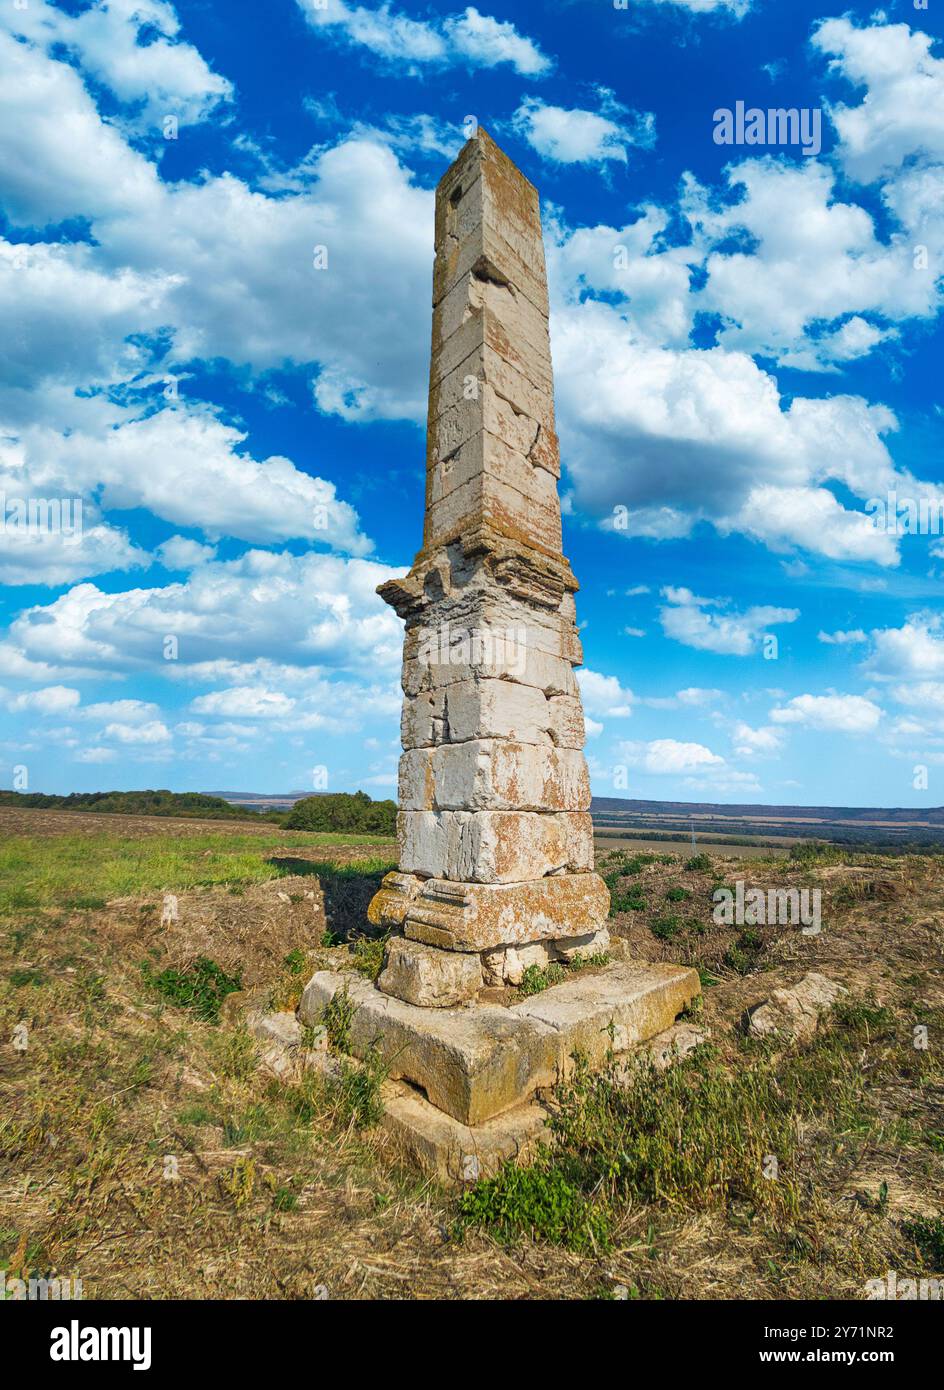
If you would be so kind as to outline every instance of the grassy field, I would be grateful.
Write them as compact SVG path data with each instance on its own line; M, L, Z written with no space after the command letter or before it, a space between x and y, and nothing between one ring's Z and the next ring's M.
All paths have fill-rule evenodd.
M828 1298L861 1295L865 1281L893 1268L902 1277L944 1274L944 864L941 859L829 854L810 863L607 851L601 859L617 904L611 927L640 958L685 960L700 968L706 991L696 1020L710 1030L709 1046L665 1073L579 1072L550 1098L557 1142L534 1163L455 1194L398 1170L377 1148L376 1078L344 1066L332 1080L312 1072L277 1080L225 1001L232 991L259 990L274 1007L291 1008L315 968L366 969L378 947L365 931L365 907L393 856L392 845L219 825L102 826L96 833L22 814L0 849L0 1265L6 1272L81 1276L86 1296L308 1298L325 1286L332 1298ZM848 990L834 1015L807 1044L759 1044L743 1032L744 1011L811 969L825 972ZM728 929L712 921L712 892L742 876L749 884L815 886L823 893L823 932L810 938L791 928ZM177 918L160 922L168 893L177 898Z
M686 858L692 854L690 839L682 835L674 839L670 838L654 839L641 832L637 834L609 834L604 830L597 830L594 835L594 843L598 852L624 850L628 853L650 852L671 854ZM696 852L706 851L710 853L748 859L767 859L788 853L793 841L782 841L778 846L768 841L751 844L726 842L723 836L717 836L708 841L698 841Z
M322 835L268 830L242 834L221 822L222 830L197 831L185 837L168 834L163 822L162 832L133 838L112 833L56 835L54 839L25 835L11 836L0 842L0 914L33 909L104 906L106 900L137 894L256 883L271 879L278 870L273 861L302 851L306 856L323 845L333 852L357 850L362 854L382 843L365 836ZM392 863L391 853L382 862Z

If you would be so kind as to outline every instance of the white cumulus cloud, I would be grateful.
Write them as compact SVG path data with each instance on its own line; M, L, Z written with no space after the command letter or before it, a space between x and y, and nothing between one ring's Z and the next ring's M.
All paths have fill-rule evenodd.
M878 726L883 714L882 709L872 701L862 696L840 694L820 696L804 694L791 699L786 705L773 708L769 713L773 723L802 725L819 731L864 734L873 732Z
M601 109L597 111L557 106L534 97L525 97L512 119L512 125L516 132L544 158L554 163L604 165L609 161L627 163L629 149L634 146L648 148L655 140L655 124L653 115L633 112L614 100L611 93L601 89Z
M338 0L325 4L310 0L297 0L311 28L354 46L363 47L387 64L415 69L425 65L442 67L465 65L474 68L490 68L509 63L519 75L538 78L551 70L552 64L534 41L519 33L513 23L481 14L475 7L469 6L463 12L437 20L415 19L385 3L375 9Z
M756 651L770 627L793 622L799 617L799 610L761 605L752 607L742 612L731 611L726 600L696 596L687 589L669 586L662 591L667 603L658 612L666 636L694 649L730 655L748 655Z

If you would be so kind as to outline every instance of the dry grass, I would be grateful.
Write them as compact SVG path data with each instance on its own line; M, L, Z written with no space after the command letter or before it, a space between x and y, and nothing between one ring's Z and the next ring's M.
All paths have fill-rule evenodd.
M936 1215L944 1208L940 1138L944 1133L944 1091L938 1062L944 1004L944 867L939 859L894 860L803 870L828 893L824 930L818 939L767 928L744 976L724 964L731 933L710 923L711 872L687 871L678 860L654 865L641 876L648 908L613 921L642 957L693 959L714 973L704 1004L723 1071L746 1065L737 1029L743 1010L810 969L822 970L890 1011L891 1031L861 1044L865 1100L855 1124L807 1115L796 1135L803 1199L796 1211L765 1213L742 1201L704 1207L681 1196L614 1203L608 1249L572 1250L523 1237L506 1246L475 1230L455 1239L456 1199L390 1167L322 1082L279 1082L257 1066L256 1045L228 1021L215 1026L167 1003L142 974L207 957L288 1007L314 967L352 963L352 948L384 854L360 870L350 859L365 850L262 835L225 886L171 878L86 909L65 906L74 884L55 884L43 867L60 842L57 833L31 840L29 875L53 886L41 907L7 907L0 923L0 1268L80 1275L87 1297L311 1297L320 1284L334 1297L451 1298L596 1298L621 1284L640 1297L802 1298L847 1296L887 1268L919 1270L919 1255L901 1229L911 1214ZM675 910L706 925L660 941L648 923L673 885L692 892ZM94 866L141 846L138 833L113 839L108 856L92 853L81 891L93 901L103 891ZM768 886L789 868L715 862L724 882L743 873ZM164 821L145 835L159 856L178 835ZM930 1024L930 1051L915 1066L912 1027ZM164 891L178 896L179 920L160 926ZM204 834L240 836L245 828L215 825ZM25 1024L26 1051L10 1042ZM20 871L6 888L26 887ZM28 833L27 812L15 829Z

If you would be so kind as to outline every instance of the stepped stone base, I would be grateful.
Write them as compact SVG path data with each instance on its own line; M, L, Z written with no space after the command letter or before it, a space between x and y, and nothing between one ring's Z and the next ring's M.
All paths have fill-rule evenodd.
M465 1126L435 1107L413 1087L401 1081L387 1081L382 1089L385 1112L381 1125L388 1150L400 1160L446 1186L463 1186L495 1175L508 1160L525 1165L536 1158L540 1145L553 1143L553 1136L547 1124L548 1111L539 1099L531 1099L477 1126ZM638 1060L662 1070L682 1060L707 1041L708 1031L688 1022L677 1023L623 1056L615 1074L617 1084L629 1077Z
M363 1058L374 1045L381 1047L391 1078L409 1081L423 1092L431 1104L464 1126L477 1126L528 1100L539 1088L552 1086L570 1072L573 1051L578 1050L592 1063L601 1063L610 1048L620 1054L664 1031L701 990L696 971L677 965L627 962L578 973L561 984L510 1006L477 1002L459 1008L419 1007L382 992L373 983L346 973L318 971L306 985L298 1014L304 1024L317 1025L335 994L346 991L352 1010L349 1035L351 1053Z

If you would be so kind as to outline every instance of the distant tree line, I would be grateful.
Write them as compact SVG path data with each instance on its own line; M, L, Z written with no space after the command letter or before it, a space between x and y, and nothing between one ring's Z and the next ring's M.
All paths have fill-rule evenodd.
M210 818L255 818L254 813L232 806L222 798L194 792L176 793L166 790L143 790L139 791L112 791L58 795L35 793L0 792L0 805L9 806L132 815L147 815Z
M394 835L396 826L396 805L392 800L374 801L364 792L326 794L301 799L288 811L260 811L234 805L220 797L194 792L177 793L163 790L113 791L60 795L0 791L0 806L133 815L167 816L188 818L266 821L293 830Z
M365 793L359 791L353 794L335 793L309 797L297 802L288 814L285 823L287 829L318 831L344 831L383 835L394 835L396 828L396 803L391 800L374 801Z

